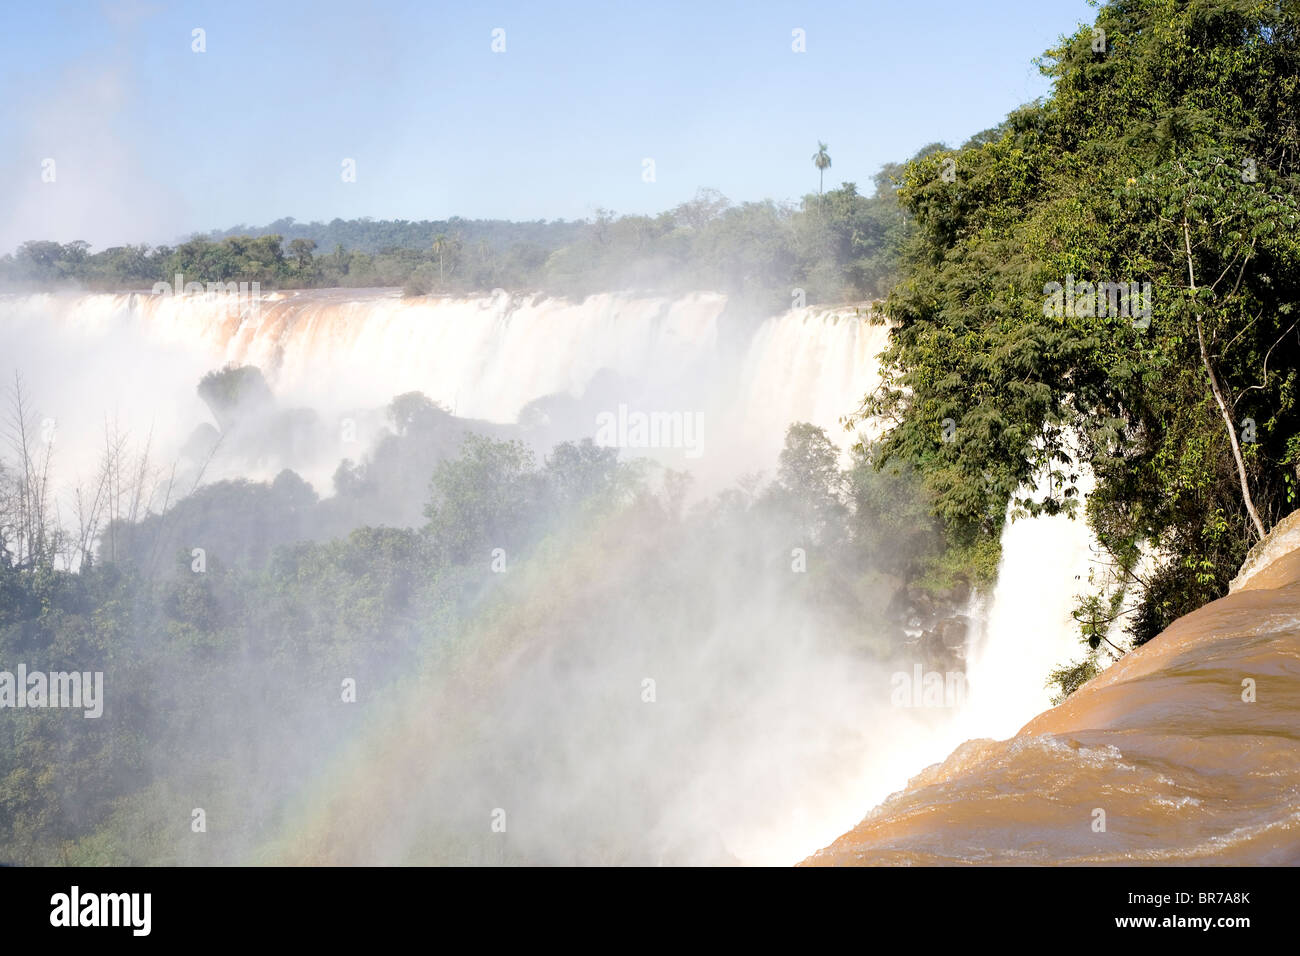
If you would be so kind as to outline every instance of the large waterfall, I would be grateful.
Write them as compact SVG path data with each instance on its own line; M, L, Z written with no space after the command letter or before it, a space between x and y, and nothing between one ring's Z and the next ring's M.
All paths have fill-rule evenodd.
M200 376L228 363L257 365L281 404L316 409L328 422L380 408L399 393L420 391L458 416L506 425L519 423L531 404L556 438L593 434L598 414L619 410L697 415L702 425L698 457L673 448L647 449L674 467L689 468L707 493L754 471L773 472L787 425L804 420L823 427L845 450L855 439L839 424L880 381L876 357L887 343L888 329L866 308L802 308L748 323L729 315L727 298L713 293L670 298L605 293L577 302L549 297L405 298L389 289L273 293L251 303L235 296L128 294L0 296L0 373L20 372L43 420L56 423L58 461L76 476L90 475L103 445L105 417L139 437L148 436L159 457L179 454L187 435L212 416L194 392ZM912 727L915 716L897 715L905 732L883 735L871 767L857 768L837 790L802 795L816 819L780 823L789 839L736 837L746 859L791 863L855 824L863 812L970 735L1009 736L1046 705L1045 672L1078 652L1069 614L1075 592L1088 577L1088 537L1082 521L1057 519L1008 523L998 587L978 603L976 634L968 661L970 701L965 711ZM330 471L358 448L337 447L314 459L213 467L207 477L270 477L280 466L294 466L328 495Z
M691 470L722 483L750 470L770 469L789 423L806 420L823 427L844 446L852 443L838 423L878 381L874 358L884 346L888 330L859 309L796 309L762 322L744 347L727 348L720 326L728 301L716 293L667 298L604 294L577 302L549 297L407 298L389 290L270 293L252 301L225 294L170 295L130 294L8 296L0 299L7 372L54 368L58 388L41 388L40 401L79 467L89 465L103 437L99 409L113 409L132 430L178 445L185 431L209 416L195 397L194 385L203 373L228 363L258 365L281 402L338 414L382 406L398 394L418 390L459 416L511 424L530 401L556 395L577 397L596 386L574 427L580 434L594 431L595 413L622 405L648 412L695 413L702 421L702 454Z

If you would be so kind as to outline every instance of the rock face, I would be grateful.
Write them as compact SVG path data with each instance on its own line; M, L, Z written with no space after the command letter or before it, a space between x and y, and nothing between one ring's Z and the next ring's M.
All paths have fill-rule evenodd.
M1300 512L1280 524L1251 554L1228 595L1182 618L1155 639L1133 651L1055 708L1038 716L1010 740L968 740L943 763L925 769L851 831L807 860L804 865L1068 864L1300 864Z
M962 591L938 596L901 586L886 611L886 620L897 630L896 647L905 653L897 662L906 669L919 658L926 670L946 671L961 668L967 655L971 621L962 611L968 602L969 592Z
M1300 567L1296 566L1300 559L1300 510L1296 510L1276 525L1265 538L1252 548L1238 574L1230 584L1230 594L1243 590L1276 587L1278 583L1300 575Z

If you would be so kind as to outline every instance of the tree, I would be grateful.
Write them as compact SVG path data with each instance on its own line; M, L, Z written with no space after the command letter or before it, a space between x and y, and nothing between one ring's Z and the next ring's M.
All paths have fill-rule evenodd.
M1236 401L1224 389L1214 356L1230 336L1243 328L1260 302L1243 301L1250 293L1250 284L1244 282L1248 270L1270 262L1281 268L1294 269L1299 258L1294 232L1300 224L1300 211L1294 198L1243 175L1243 165L1213 154L1171 160L1140 180L1133 191L1152 206L1152 216L1165 228L1164 242L1185 265L1186 279L1180 304L1195 327L1197 348L1207 383L1224 424L1240 485L1243 504L1259 539L1267 533L1257 509L1235 419ZM1267 353L1260 371L1267 376ZM1293 321L1281 336L1297 328Z
M601 500L617 491L625 471L619 466L617 448L596 446L591 438L587 438L578 443L566 442L556 446L546 460L543 473L550 499L560 509L572 509L593 500Z
M421 392L407 392L393 398L387 408L387 416L394 426L399 436L431 430L448 420L451 414L444 408L431 400Z
M433 240L432 249L434 254L438 256L439 268L439 289L445 288L447 271L455 272L462 248L462 242L459 236L454 235L450 236L444 233L439 233ZM446 267L450 264L450 270Z
M1136 586L1141 602L1131 621L1136 641L1155 635L1175 617L1223 593L1250 545L1295 502L1300 344L1293 308L1299 296L1297 218L1300 91L1290 79L1300 72L1300 23L1292 6L1262 3L1126 0L1101 6L1096 24L1112 42L1096 51L1091 25L1066 38L1041 63L1055 85L1050 98L1022 108L960 149L928 148L904 170L898 195L913 224L902 277L886 307L896 326L885 359L885 385L864 403L863 412L897 424L884 442L876 464L899 459L914 466L952 541L995 540L1012 500L1030 512L1076 511L1085 467L1097 477L1086 514L1123 587ZM1137 579L1137 558L1144 553L1157 555L1157 570ZM1025 494L1036 483L1049 489L1043 498ZM1148 291L1134 304L1135 283Z
M289 246L291 255L296 260L299 274L308 275L314 271L313 252L317 245L314 239L296 238L290 241Z
M824 542L837 538L842 534L847 508L846 479L839 469L839 449L828 437L823 429L808 423L794 423L787 430L784 446L780 454L777 484L774 492L814 540Z
M812 159L815 166L819 172L819 196L823 193L824 171L832 165L831 158L827 150L827 144L818 141L818 151L813 155Z
M240 419L266 411L274 406L274 396L260 369L253 365L237 366L232 363L206 374L198 383L197 392L216 418L222 431L228 431L237 424Z
M431 498L424 511L428 522L425 530L437 548L453 561L462 562L480 556L486 561L493 548L515 549L526 537L539 489L538 480L534 472L532 452L519 441L498 441L472 434L466 437L460 458L439 464L431 482Z

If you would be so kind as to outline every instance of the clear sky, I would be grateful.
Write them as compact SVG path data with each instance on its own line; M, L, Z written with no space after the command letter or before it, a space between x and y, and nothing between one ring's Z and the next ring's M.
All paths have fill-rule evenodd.
M1085 0L830 0L818 3L696 2L366 2L362 0L156 3L149 0L5 2L0 28L0 252L27 238L86 239L97 248L127 241L169 242L195 231L293 218L586 218L601 206L622 213L664 211L709 186L735 200L794 199L817 186L811 159L819 139L829 144L828 186L851 180L866 189L878 168L938 139L955 145L1048 89L1031 60L1095 13ZM194 28L206 30L206 53L192 52ZM792 51L794 29L806 31L806 53ZM356 163L356 182L342 182L343 159ZM504 29L505 51L494 54L492 30ZM54 182L41 181L45 159L54 159ZM655 162L655 183L642 179L646 158Z

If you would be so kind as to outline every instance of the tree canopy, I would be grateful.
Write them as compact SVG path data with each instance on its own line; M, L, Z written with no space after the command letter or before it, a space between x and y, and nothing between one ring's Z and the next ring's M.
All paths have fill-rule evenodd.
M999 534L1009 501L1032 513L1077 511L1086 474L1096 477L1086 514L1115 565L1115 588L1129 587L1144 597L1130 628L1139 642L1153 636L1175 617L1221 594L1252 543L1295 504L1300 432L1295 396L1300 337L1297 333L1300 119L1300 6L1259 0L1117 0L1043 57L1039 67L1055 81L1051 96L1013 112L1000 127L956 150L936 150L908 164L898 196L914 224L901 277L885 308L897 326L887 357L887 383L860 410L898 422L880 456L916 466L956 548Z

